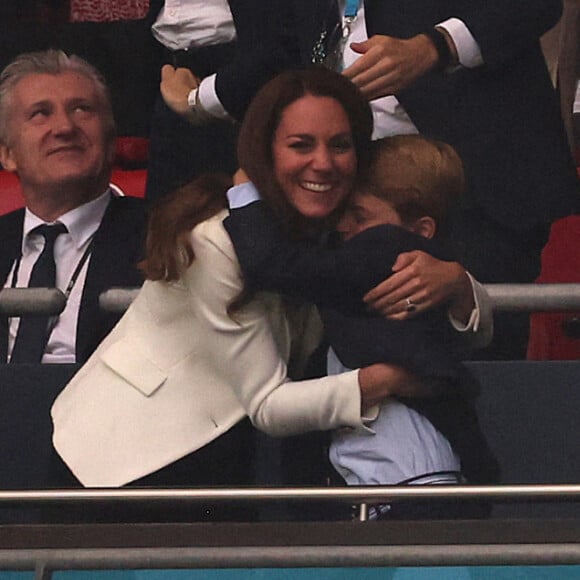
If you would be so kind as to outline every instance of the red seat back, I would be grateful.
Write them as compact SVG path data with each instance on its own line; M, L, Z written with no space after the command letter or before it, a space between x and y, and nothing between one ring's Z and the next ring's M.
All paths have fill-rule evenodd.
M580 283L580 215L574 215L556 221L552 226L549 240L542 253L542 260L541 273L537 280L538 283ZM531 314L530 335L528 350L528 359L535 360L573 360L580 359L580 338L569 337L565 334L564 327L570 319L580 317L580 312L540 312Z

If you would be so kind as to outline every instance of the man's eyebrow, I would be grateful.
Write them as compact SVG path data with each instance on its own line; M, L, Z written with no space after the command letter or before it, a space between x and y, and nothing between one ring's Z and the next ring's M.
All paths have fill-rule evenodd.
M51 104L51 103L50 99L40 99L40 100L29 103L25 108L25 110L29 110L35 108L43 106L47 106Z
M92 104L93 103L97 104L97 100L91 97L81 96L77 96L79 97L73 97L66 99L66 102L70 104L84 103L88 103Z

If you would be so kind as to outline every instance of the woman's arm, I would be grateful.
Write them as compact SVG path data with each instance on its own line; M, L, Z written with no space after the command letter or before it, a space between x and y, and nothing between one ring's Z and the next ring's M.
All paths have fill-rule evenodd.
M190 292L192 308L196 311L200 326L195 331L204 333L207 338L202 356L220 381L227 382L254 424L259 428L272 435L284 436L308 431L361 426L361 410L390 394L394 371L385 365L374 365L370 368L319 379L291 382L287 377L286 362L280 353L287 356L289 351L289 333L283 331L284 323L278 324L279 336L273 336L271 320L285 316L282 311L268 311L265 302L257 298L234 313L228 315L228 306L239 294L243 286L241 274L231 242L221 222L225 213L195 227L192 237L195 260L183 279Z

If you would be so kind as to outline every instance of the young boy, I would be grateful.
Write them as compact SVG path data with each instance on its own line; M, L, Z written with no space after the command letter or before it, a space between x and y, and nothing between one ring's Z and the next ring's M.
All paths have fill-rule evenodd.
M434 239L444 237L447 214L463 190L464 179L461 161L450 146L415 135L388 138L374 143L370 171L364 177L337 228L346 241L335 249L312 247L285 239L279 223L263 202L243 204L234 190L230 193L231 216L223 222L233 242L248 286L251 290L272 290L317 303L323 321L326 338L331 347L328 360L329 374L378 362L387 362L407 368L433 387L434 397L422 399L388 399L376 408L365 430L334 433L329 458L348 484L457 483L467 480L480 483L492 481L496 475L496 466L479 429L471 398L473 382L460 362L462 349L456 333L449 323L446 306L429 310L409 320L389 320L366 312L361 297L390 273L399 253L420 249L441 259L447 258Z
M348 241L370 228L387 224L401 228L415 235L416 247L433 254L439 253L436 243L445 237L448 214L462 192L464 185L462 164L456 153L449 145L415 135L394 137L374 142L370 170L359 185L337 227L344 240ZM463 482L460 460L447 439L426 417L399 400L390 399L382 402L375 419L368 423L366 431L338 431L334 433L330 449L330 461L349 485L412 484L450 484ZM331 344L340 326L352 328L352 324L341 324L342 313L323 310L322 314ZM328 373L333 374L348 370L331 346L328 358ZM345 337L350 344L339 344L343 358L355 362L352 356L353 335ZM370 514L378 516L393 509L392 505L374 507ZM433 328L424 335L435 341L443 328Z

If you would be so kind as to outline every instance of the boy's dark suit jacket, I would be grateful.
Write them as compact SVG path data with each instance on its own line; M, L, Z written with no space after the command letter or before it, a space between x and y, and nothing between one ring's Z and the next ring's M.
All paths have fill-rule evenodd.
M472 399L477 393L477 385L460 362L461 354L460 345L450 325L444 308L432 310L409 321L390 321L366 312L362 299L364 294L392 273L391 268L400 252L419 249L444 258L432 242L396 226L380 226L367 230L335 249L289 241L278 221L263 202L259 201L231 211L224 224L232 240L249 291L268 290L279 292L290 297L313 302L319 306L325 329L326 339L345 366L356 368L379 362L386 362L400 365L435 383L438 395L430 399L404 399L405 403L422 413L445 435L461 458L463 471L470 481L493 481L497 475L497 466L478 426Z
M143 256L146 221L145 203L141 199L111 196L111 200L94 238L93 246L80 306L76 340L77 362L85 362L96 347L118 321L121 315L104 311L99 308L98 299L102 292L112 287L136 287L142 284L143 278L136 265ZM14 262L18 258L21 249L24 209L20 209L0 217L0 280L3 286ZM7 320L3 317L0 328L0 359L6 361L7 341Z

